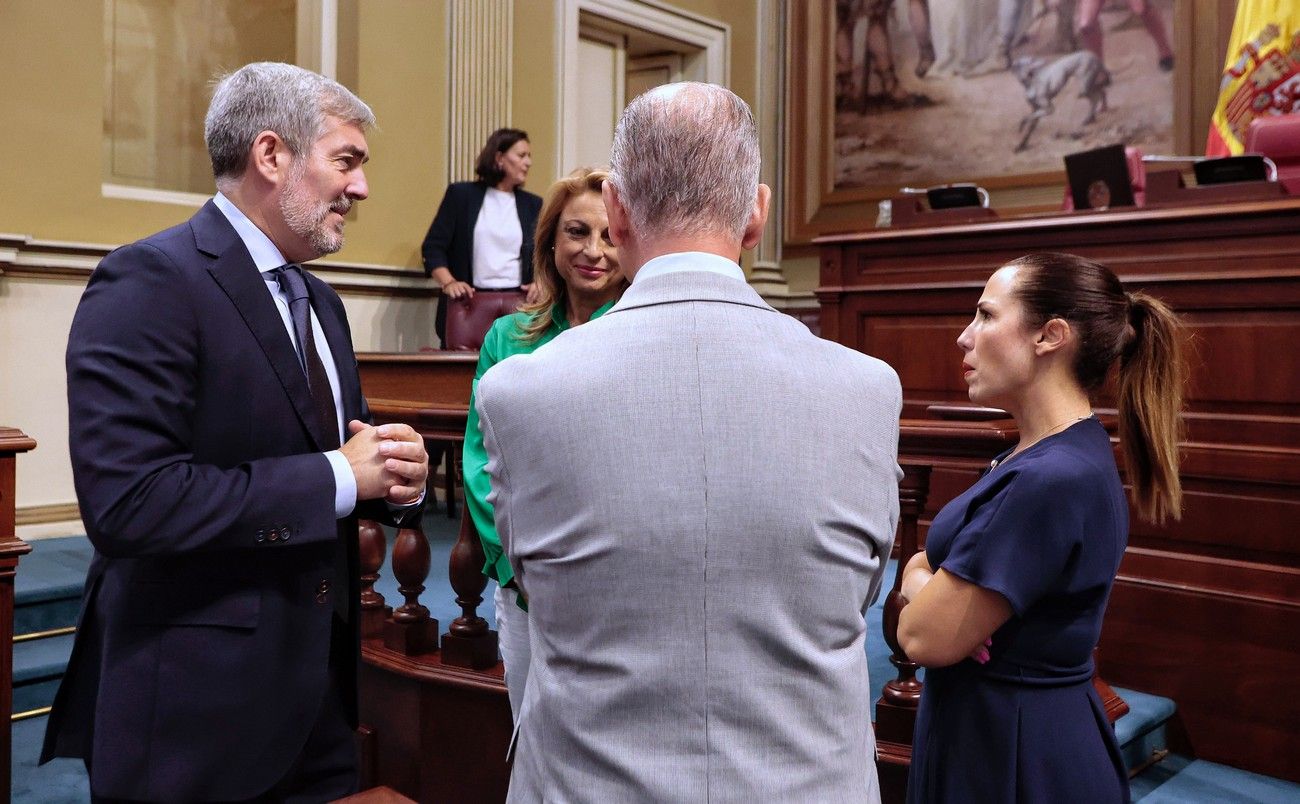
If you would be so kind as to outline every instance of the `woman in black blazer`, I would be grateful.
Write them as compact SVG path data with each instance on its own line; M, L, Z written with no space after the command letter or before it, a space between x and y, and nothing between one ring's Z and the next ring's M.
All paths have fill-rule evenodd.
M425 273L439 282L443 292L437 310L436 333L444 341L447 300L472 297L476 292L529 291L532 282L533 234L543 199L522 189L531 163L530 145L525 131L503 127L490 135L476 162L477 181L450 184L421 247Z

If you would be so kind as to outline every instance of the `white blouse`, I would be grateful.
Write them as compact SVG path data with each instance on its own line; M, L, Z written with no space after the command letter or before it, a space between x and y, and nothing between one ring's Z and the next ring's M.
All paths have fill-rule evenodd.
M523 234L518 216L514 193L488 187L474 230L472 265L473 286L480 288L516 288L522 283L520 256Z

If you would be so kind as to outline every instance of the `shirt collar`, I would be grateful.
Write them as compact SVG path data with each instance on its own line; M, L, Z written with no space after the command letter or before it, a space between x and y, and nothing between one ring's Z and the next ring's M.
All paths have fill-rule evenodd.
M244 213L219 191L213 198L213 202L233 227L250 254L259 272L263 273L273 270L286 264L286 260L278 249L265 233L260 230Z
M737 263L719 255L703 252L681 252L658 256L645 263L637 272L633 281L638 282L646 279L671 273L687 271L701 271L719 274L744 282L745 278L743 271Z

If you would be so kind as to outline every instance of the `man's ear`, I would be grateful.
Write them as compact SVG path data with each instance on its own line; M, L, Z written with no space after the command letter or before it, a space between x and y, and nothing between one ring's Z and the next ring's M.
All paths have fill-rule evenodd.
M743 249L752 249L760 242L770 209L771 189L765 184L760 183L757 188L757 192L750 216L743 233L741 245Z
M621 246L627 241L629 230L629 217L626 209L622 203L617 190L611 182L605 181L602 185L602 197L607 213L610 240L616 247Z
M279 184L287 172L291 158L288 148L278 134L268 129L258 133L251 146L248 167L254 170L268 183Z
M1035 354L1044 355L1063 349L1075 340L1075 335L1069 323L1061 318L1052 318L1040 328L1035 346Z

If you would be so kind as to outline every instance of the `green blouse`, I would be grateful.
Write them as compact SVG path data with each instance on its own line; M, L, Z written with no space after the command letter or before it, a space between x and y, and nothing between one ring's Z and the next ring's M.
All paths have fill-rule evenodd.
M527 320L527 314L520 312L497 319L486 335L480 351L471 397L464 443L462 466L465 501L481 541L486 559L483 572L503 586L513 580L514 572L503 550L496 528L493 508L487 499L491 486L486 467L488 461L474 400L478 382L491 367L512 355L532 353L570 327L564 311L558 303L552 310L553 324L534 342L521 341L522 327ZM592 313L592 320L601 316L614 305L613 300Z

